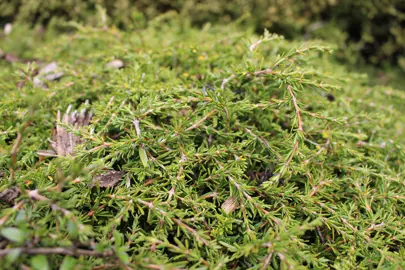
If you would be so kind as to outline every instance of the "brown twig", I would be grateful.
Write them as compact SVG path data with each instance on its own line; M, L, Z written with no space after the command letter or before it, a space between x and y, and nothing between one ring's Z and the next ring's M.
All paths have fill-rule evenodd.
M167 267L163 265L149 264L148 265L144 265L145 268L149 269L158 270L162 270L167 269ZM182 270L185 268L169 268L172 270Z
M316 230L320 238L321 242L321 243L325 243L326 242L324 236L323 236L321 228L318 226L316 226Z
M95 270L110 269L118 269L120 265L118 264L105 264L91 268L91 270Z
M273 252L270 252L268 255L267 254L263 263L263 267L262 265L261 270L263 270L267 269L268 266L273 255Z
M226 84L231 80L237 76L233 74L229 77L224 79L223 80L221 84L221 88L222 90L225 89Z
M251 73L252 75L257 76L272 74L274 73L273 70L274 69L269 68L267 69L258 71Z
M324 181L320 181L318 185L313 187L311 193L310 192L309 197L313 197L322 187L329 184L333 182L332 180L328 180Z

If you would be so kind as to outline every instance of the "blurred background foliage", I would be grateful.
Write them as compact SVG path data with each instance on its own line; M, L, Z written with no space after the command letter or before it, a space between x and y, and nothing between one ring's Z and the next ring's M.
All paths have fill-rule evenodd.
M11 22L27 23L32 27L44 26L48 25L60 28L63 23L69 21L97 25L101 24L98 14L98 7L104 7L107 13L105 19L111 24L123 29L129 30L145 27L150 19L170 11L176 11L184 16L184 23L190 23L197 26L202 26L208 22L213 23L228 23L237 20L244 26L254 28L258 33L262 33L265 27L271 32L284 35L288 39L325 39L339 46L337 57L348 63L355 64L371 63L375 65L397 65L405 71L405 0L305 0L185 0L85 0L69 0L65 1L53 0L12 0L0 3L0 24Z

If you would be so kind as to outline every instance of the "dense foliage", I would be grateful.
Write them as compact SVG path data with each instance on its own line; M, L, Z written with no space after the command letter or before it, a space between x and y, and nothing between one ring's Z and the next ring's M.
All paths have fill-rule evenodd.
M26 43L33 49L22 54L37 62L1 61L0 78L0 150L0 165L2 198L0 223L3 266L9 269L31 265L35 269L47 269L62 265L62 269L87 269L93 267L148 269L197 268L201 269L332 268L337 269L403 267L405 233L404 224L405 130L403 108L405 93L388 87L369 86L367 76L348 72L331 59L329 45L288 41L267 32L260 38L249 32L241 32L231 24L226 27L207 26L200 31L181 24L182 18L170 13L153 19L144 30L122 32L113 27L84 27L76 24L73 33L54 36L46 34L46 42L37 41L32 33L23 35L16 28L1 44L5 52ZM50 148L49 140L57 123L82 138L83 145L76 148L72 156L44 157L41 153ZM58 110L65 112L70 104L73 109L91 111L93 115L90 125L79 128L56 122ZM63 76L38 83L38 70L54 60ZM107 187L93 181L112 170L121 171L119 181ZM125 65L121 70L110 64L115 58L123 61Z
M226 23L238 19L248 26L252 26L260 33L266 28L273 32L281 34L289 38L303 37L308 38L320 38L339 43L339 56L347 61L360 61L353 57L353 52L361 52L364 59L375 64L379 64L383 61L399 63L405 71L405 29L405 0L380 0L376 1L368 0L309 0L305 1L297 0L190 0L178 0L174 1L162 0L153 1L147 0L70 0L66 1L34 0L13 0L0 3L0 25L11 21L28 22L33 25L58 25L62 22L73 20L95 25L99 23L97 12L101 7L105 7L111 22L123 29L131 29L143 27L147 24L148 20L166 12L174 11L180 13L184 20L188 20L194 25L201 26L208 22L213 23L217 22Z

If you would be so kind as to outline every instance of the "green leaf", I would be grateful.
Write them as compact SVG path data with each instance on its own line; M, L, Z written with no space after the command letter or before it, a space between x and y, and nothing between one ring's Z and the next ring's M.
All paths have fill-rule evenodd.
M140 147L139 150L139 155L142 163L145 168L149 167L148 166L148 158L145 150L144 147Z
M122 263L127 264L129 263L129 257L127 253L126 252L126 247L123 246L119 248L116 251L116 253L118 257Z
M105 246L101 245L103 244L97 243L95 246L94 250L98 252L103 252L105 248Z
M16 224L22 224L26 222L27 218L27 214L25 210L20 210L20 212L19 210L15 219Z
M37 255L31 259L31 265L34 269L39 270L49 270L49 265L46 256L42 255Z
M8 263L12 263L17 259L21 252L21 249L20 248L17 248L13 249L7 254L6 259Z
M78 227L76 223L75 223L70 220L68 220L67 227L68 233L74 238L76 238L78 235Z
M76 263L76 259L72 257L68 256L66 256L63 261L60 267L60 270L68 270L75 269Z
M123 242L123 235L117 231L114 231L113 234L115 242L116 249L117 248L119 247L122 246Z
M2 229L1 234L3 236L9 240L15 242L20 243L24 242L25 238L25 233L19 229L10 227L11 228L6 228Z

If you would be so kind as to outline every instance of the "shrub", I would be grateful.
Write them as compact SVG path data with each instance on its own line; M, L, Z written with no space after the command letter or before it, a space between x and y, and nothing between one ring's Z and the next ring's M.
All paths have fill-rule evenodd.
M249 26L253 26L260 34L265 28L290 38L295 38L304 36L320 37L334 42L338 40L341 48L339 54L346 61L353 60L353 52L360 52L367 61L378 65L383 62L398 63L405 69L405 60L401 55L405 54L404 30L405 26L405 2L401 0L385 0L379 1L363 0L359 1L345 0L340 1L332 0L312 0L308 1L292 0L225 0L217 1L211 0L173 1L161 0L157 1L141 0L100 1L96 0L85 1L79 0L60 1L36 0L26 1L14 0L7 3L0 4L0 21L7 22L13 21L45 25L50 23L53 25L72 20L97 25L100 21L97 12L101 6L105 8L112 23L120 28L129 29L144 27L148 20L168 11L175 11L181 14L186 22L190 20L192 24L201 26L208 22L227 23L239 19Z
M46 43L35 43L33 55L42 62L35 64L1 62L0 122L0 159L2 208L0 220L3 266L9 268L30 265L35 269L55 268L60 265L65 269L100 267L149 269L188 268L227 269L304 268L373 268L404 267L404 161L404 93L388 87L369 87L367 76L347 72L327 55L332 51L328 45L288 41L266 32L259 38L250 32L241 32L232 27L206 27L200 31L184 26L178 17L165 15L153 20L146 29L124 33L114 28L78 27L74 33L49 37ZM70 156L44 157L55 125L72 133L83 141ZM74 110L93 112L90 125L79 126L56 121L58 109L63 113L70 104ZM46 81L39 68L54 60L63 76L59 79ZM115 59L125 62L124 68L116 69L106 64ZM21 41L19 36L8 36L8 46Z

